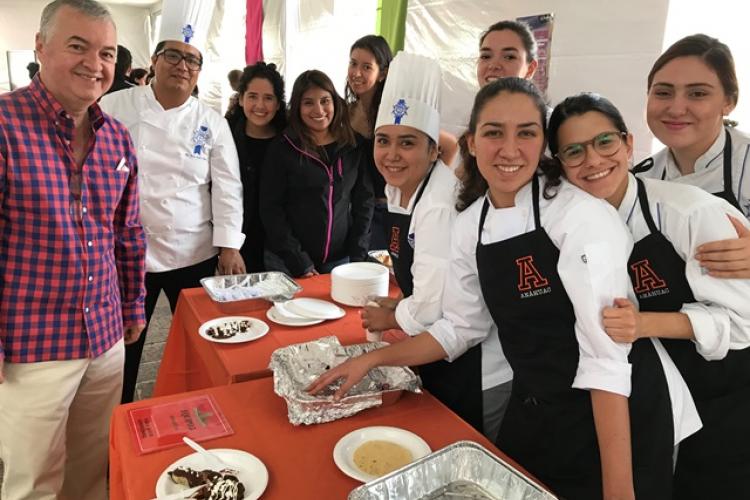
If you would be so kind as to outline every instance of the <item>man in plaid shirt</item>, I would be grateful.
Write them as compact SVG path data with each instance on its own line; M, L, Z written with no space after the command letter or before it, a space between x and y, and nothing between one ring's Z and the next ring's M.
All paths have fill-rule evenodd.
M120 397L125 343L136 341L145 323L143 304L144 299L145 237L140 222L135 158L129 134L123 126L102 112L95 102L112 83L116 53L116 30L107 8L93 0L56 0L45 7L35 45L42 69L29 86L0 96L0 383L0 456L5 466L3 499L105 499L109 417Z

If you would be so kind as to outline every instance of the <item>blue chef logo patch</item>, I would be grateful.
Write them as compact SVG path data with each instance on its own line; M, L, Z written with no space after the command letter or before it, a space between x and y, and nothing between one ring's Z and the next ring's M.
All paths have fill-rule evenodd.
M193 147L192 151L187 155L196 158L205 159L207 154L206 147L207 142L211 140L211 132L207 125L202 125L193 132L191 142L192 140Z
M186 24L182 29L182 34L184 38L184 43L190 43L191 40L194 35L194 31L192 25L190 24Z
M393 107L392 112L395 119L394 124L400 124L403 117L407 115L408 109L409 109L404 99L399 99Z

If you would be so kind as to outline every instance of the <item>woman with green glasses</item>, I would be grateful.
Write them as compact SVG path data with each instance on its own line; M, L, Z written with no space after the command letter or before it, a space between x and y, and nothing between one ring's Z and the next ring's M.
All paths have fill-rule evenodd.
M750 433L746 430L750 415L750 280L744 279L720 279L705 273L695 256L697 246L711 241L732 238L735 230L728 216L743 220L742 214L728 202L696 187L649 179L639 179L628 173L632 149L632 139L619 112L611 102L595 94L581 94L566 99L554 109L549 126L549 150L556 156L558 173L580 188L614 206L632 233L635 243L628 266L639 307L624 298L616 299L614 305L603 310L603 320L606 331L617 342L633 343L634 348L658 336L689 387L704 427L688 437L690 428L675 428L675 443L686 437L679 445L675 473L673 499L740 498L745 497L747 479L750 475ZM680 403L672 392L673 411L678 415Z

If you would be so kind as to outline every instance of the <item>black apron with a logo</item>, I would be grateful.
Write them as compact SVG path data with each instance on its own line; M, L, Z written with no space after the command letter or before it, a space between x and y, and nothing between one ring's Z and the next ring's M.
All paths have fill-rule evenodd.
M729 132L725 129L725 145L723 151L723 190L712 194L723 199L739 210L743 213L739 203L732 189L733 185L732 174L732 141ZM647 158L631 169L635 175L647 171L654 166L654 162L652 158ZM666 174L666 166L661 176L661 180L665 180Z
M481 344L471 348L456 360L449 362L442 360L420 366L419 371L424 387L453 411L479 431L483 431ZM387 212L385 217L386 227L390 228L389 249L395 275L404 297L410 297L413 291L413 278L411 270L414 259L414 250L408 234L412 215ZM416 195L412 213L419 202L432 174L432 169L426 177ZM436 231L444 228L435 228Z
M750 348L738 351L730 351L724 360L707 361L697 351L692 341L674 339L661 339L689 387L704 425L702 429L682 442L679 448L675 474L674 499L747 498L747 485L750 480ZM629 270L641 311L672 312L679 311L684 304L696 301L685 275L685 262L676 251L670 241L658 230L650 212L646 190L642 181L637 179L639 204L651 234L636 243L629 261Z
M576 319L572 305L557 271L559 251L540 224L538 180L535 176L532 184L535 230L503 241L485 245L481 244L481 233L489 206L487 199L482 210L476 255L480 282L484 299L498 328L503 349L515 375L509 406L498 436L497 445L562 497L572 500L598 499L602 497L601 471L598 445L589 391L571 388L579 362L579 349L574 327ZM631 353L634 382L630 401L634 478L636 498L660 500L671 497L672 418L668 391L660 362L651 342L646 341Z

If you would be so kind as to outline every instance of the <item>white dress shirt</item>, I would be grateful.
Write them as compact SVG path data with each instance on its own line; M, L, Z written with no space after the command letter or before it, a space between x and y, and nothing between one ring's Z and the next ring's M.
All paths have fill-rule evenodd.
M653 156L654 163L653 167L638 176L673 181L699 187L710 193L717 193L723 191L724 187L723 174L723 151L725 143L725 134L723 129L716 140L707 151L696 160L694 167L694 174L682 175L671 153L667 147ZM733 128L728 128L732 141L732 184L731 189L738 201L745 217L750 217L750 135Z
M129 130L137 150L142 221L147 237L146 267L148 272L161 272L187 267L211 258L218 253L217 247L240 248L244 240L242 229L243 203L237 152L226 120L209 107L192 97L179 107L165 110L157 100L151 86L142 86L113 93L103 97L100 104L104 111L123 123Z
M442 317L442 304L443 292L449 266L454 223L457 213L455 206L457 193L460 182L451 169L439 160L434 167L428 183L419 201L415 206L416 194L424 181L418 187L405 209L400 206L401 189L386 184L385 190L389 212L408 215L413 212L408 233L408 240L413 243L414 259L411 269L413 277L413 294L399 302L395 312L396 320L402 330L409 335L416 335L425 331L436 321ZM495 331L482 342L482 389L486 390L512 379L512 372L502 352L498 336ZM491 328L496 329L493 322Z
M738 237L728 218L728 214L743 220L739 211L723 200L697 187L644 178L651 214L658 229L672 244L676 251L686 263L686 277L697 302L684 305L680 311L688 316L694 331L697 351L707 360L723 359L729 349L744 349L750 345L750 280L740 279L718 279L705 274L695 258L696 248L704 243ZM649 231L638 202L635 178L630 174L627 192L619 208L620 215L630 229L635 242L649 235Z

